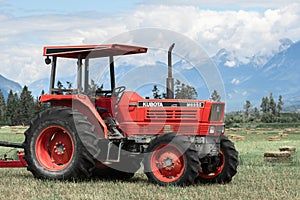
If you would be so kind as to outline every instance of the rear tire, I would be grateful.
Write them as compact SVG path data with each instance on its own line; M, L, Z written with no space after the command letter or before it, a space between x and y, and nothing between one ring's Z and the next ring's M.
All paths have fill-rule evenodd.
M180 185L180 186L192 184L198 175L199 163L197 152L194 145L188 142L185 142L183 136L178 136L174 133L167 134L161 135L154 139L150 144L147 150L147 153L144 160L144 169L149 181L163 186L170 185Z
M79 179L90 177L91 173L95 166L95 158L101 149L97 149L95 145L99 139L94 134L94 128L87 119L88 118L84 116L79 112L67 107L53 107L43 111L31 122L30 127L25 133L25 159L27 163L27 168L36 178L62 180Z
M221 144L221 151L220 162L213 172L208 174L204 174L200 169L199 176L196 180L197 182L206 183L230 183L233 177L237 172L238 160L238 153L235 148L233 143L225 136L222 136L220 146Z

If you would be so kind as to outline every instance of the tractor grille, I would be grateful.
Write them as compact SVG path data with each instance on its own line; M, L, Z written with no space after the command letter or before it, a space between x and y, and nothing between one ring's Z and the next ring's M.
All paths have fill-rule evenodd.
M209 120L212 121L221 121L224 109L224 104L212 104L210 115L210 116Z
M172 119L176 120L181 119L196 119L197 115L197 111L195 110L147 110L146 113L146 119L161 119L163 118L168 119Z

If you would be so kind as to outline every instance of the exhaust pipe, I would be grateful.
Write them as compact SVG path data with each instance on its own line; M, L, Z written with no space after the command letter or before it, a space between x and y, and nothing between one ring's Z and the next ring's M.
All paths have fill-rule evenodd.
M172 51L175 45L175 43L174 43L169 47L168 54L168 76L166 80L166 91L167 89L166 99L174 99L174 80L172 76Z

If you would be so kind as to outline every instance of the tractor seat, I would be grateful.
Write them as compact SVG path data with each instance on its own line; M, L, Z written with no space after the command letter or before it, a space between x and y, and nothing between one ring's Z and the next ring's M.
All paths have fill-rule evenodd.
M101 115L105 113L109 113L108 109L103 107L98 107L96 108L99 114Z

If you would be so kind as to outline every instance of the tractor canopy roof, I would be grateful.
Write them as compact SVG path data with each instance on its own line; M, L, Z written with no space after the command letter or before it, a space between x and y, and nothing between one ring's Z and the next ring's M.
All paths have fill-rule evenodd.
M147 48L145 47L135 46L120 44L101 44L99 45L85 45L63 46L45 46L43 51L43 55L46 56L51 56L69 58L76 58L76 59L80 56L83 60L87 57L92 58L103 57L116 56L134 54L142 53L146 53L147 52Z

